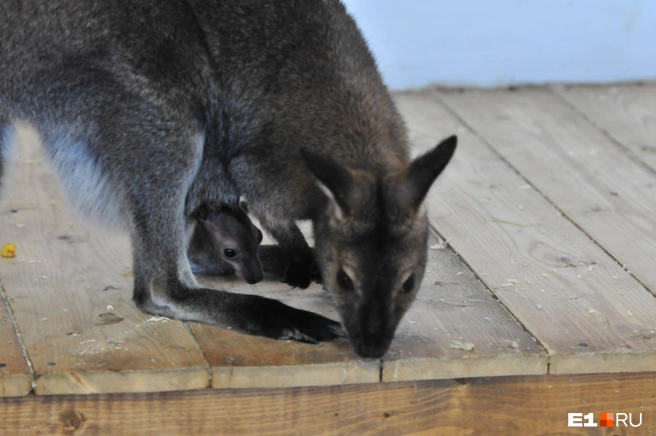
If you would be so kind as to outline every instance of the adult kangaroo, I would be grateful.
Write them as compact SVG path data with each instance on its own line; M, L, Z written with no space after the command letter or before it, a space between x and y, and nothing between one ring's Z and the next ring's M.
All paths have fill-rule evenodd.
M185 233L195 210L204 203L237 206L241 195L247 199L251 212L278 243L286 264L284 281L293 286L308 287L316 258L325 288L331 292L344 328L356 352L362 357L380 357L387 351L399 321L414 299L425 270L428 226L421 204L432 183L449 162L457 142L453 136L423 156L411 161L406 131L357 26L339 0L5 0L0 3L0 144L4 167L16 120L31 123L40 133L44 146L73 202L83 211L124 227L132 238L134 273L134 300L141 310L154 314L208 323L273 338L315 342L344 335L340 324L318 315L287 306L275 300L202 288L197 284L187 259ZM314 255L294 221L312 219L316 245Z

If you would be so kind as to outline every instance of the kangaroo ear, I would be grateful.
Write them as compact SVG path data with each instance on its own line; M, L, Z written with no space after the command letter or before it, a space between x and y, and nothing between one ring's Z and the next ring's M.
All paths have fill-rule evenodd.
M209 220L209 219L212 212L211 208L206 204L204 203L196 210L195 215L198 220L205 221Z
M329 198L334 201L339 208L342 214L348 214L350 210L348 199L353 185L353 176L349 171L329 156L316 153L307 149L302 148L301 153L305 160L310 170L317 180L320 187Z
M407 171L406 178L403 184L401 201L403 205L411 208L417 210L423 201L431 186L435 180L445 168L454 154L457 144L457 137L454 135L444 140L440 143L432 150L416 158L410 165Z

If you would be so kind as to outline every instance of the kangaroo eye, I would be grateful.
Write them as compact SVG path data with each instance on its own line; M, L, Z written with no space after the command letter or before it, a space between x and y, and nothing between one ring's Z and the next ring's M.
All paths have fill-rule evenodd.
M233 249L225 249L224 252L225 256L230 258L236 256L237 252Z
M354 290L354 286L352 281L350 277L341 269L340 269L336 277L338 285L343 289L348 291L352 291Z
M405 282L403 285L401 292L404 293L408 293L412 291L414 287L415 281L415 276L413 273Z

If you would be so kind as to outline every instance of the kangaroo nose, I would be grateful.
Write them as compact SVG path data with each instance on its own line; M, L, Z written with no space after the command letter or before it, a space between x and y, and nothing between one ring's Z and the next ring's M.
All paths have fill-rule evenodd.
M245 257L242 261L240 265L236 265L235 268L237 275L245 280L249 284L254 284L259 282L263 280L263 272L262 267L260 261L256 258Z
M261 269L262 268L254 268L246 272L244 279L248 284L254 284L259 282L263 280L263 273Z
M263 273L262 272L258 272L246 277L245 276L245 281L249 284L254 284L259 282L262 281L263 277Z
M361 341L357 343L356 350L357 354L362 357L371 358L379 358L383 356L386 352L390 344L382 343L377 344L375 343L366 343Z

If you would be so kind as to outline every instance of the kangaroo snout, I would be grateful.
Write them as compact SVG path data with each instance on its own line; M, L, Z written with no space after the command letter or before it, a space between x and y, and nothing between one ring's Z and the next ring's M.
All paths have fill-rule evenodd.
M383 356L387 351L389 344L366 344L361 342L356 345L356 350L357 354L361 357L368 358L379 358Z
M363 306L357 311L352 313L352 317L351 322L346 324L346 329L355 352L361 357L368 358L378 358L384 355L387 351L392 341L394 335L396 322L394 322L393 317L382 302L377 302L377 304L368 304Z
M261 266L257 260L257 264L253 263L252 265L248 265L245 267L237 270L237 275L243 278L246 283L250 284L254 284L259 282L263 280L263 272Z
M391 344L396 329L391 327L387 321L377 322L375 329L369 328L365 328L352 333L348 332L353 348L360 357L371 358L378 358L383 356L388 350ZM373 327L372 323L369 327Z
M349 336L351 339L351 343L358 356L366 358L378 358L383 356L388 350L393 338L395 329L390 329L386 326L381 326L376 330L362 330L358 332L349 332Z

